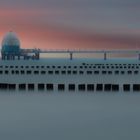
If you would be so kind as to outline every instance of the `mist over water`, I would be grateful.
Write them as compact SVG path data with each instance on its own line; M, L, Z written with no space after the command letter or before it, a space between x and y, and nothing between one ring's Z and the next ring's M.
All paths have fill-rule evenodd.
M125 140L140 139L140 132L139 134L140 126L140 94L138 93L88 93L75 93L77 92L69 93L53 93L55 92L48 93L30 92L10 93L6 92L0 94L0 139L5 140L9 139L14 140L57 140L94 140L92 139L101 140L116 140L120 139Z

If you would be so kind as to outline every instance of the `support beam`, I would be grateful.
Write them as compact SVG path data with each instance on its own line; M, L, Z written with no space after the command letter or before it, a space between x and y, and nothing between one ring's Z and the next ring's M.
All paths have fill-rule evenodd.
M107 58L107 54L108 53L104 52L104 60L108 59Z
M2 60L5 60L5 54L2 54Z
M38 52L36 53L35 54L35 59L38 60L40 59L40 53Z
M74 53L70 52L70 60L73 60L73 54Z
M10 55L8 53L7 58L7 60L10 60Z
M20 60L20 55L18 55L18 60Z
M26 54L25 56L24 54L24 60L28 59L27 58Z
M38 53L38 61L40 58L40 53Z
M138 54L138 58L140 61L140 54Z

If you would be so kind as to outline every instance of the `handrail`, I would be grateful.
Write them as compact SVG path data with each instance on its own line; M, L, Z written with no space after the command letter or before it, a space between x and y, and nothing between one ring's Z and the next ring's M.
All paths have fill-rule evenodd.
M110 54L134 54L138 55L138 59L140 60L140 50L49 50L33 49L21 49L19 54L18 55L18 56L20 60L20 56L25 56L25 58L27 54L28 55L30 53L36 54L32 57L36 56L34 57L38 59L39 59L40 55L40 54L45 53L68 53L70 56L70 60L74 59L73 58L73 54L77 54L82 53L80 54L84 53L97 54L103 54L104 58L105 61L107 59L107 55Z

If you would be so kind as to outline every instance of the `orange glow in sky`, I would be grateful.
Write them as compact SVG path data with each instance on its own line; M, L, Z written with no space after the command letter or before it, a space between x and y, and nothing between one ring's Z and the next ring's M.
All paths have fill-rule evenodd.
M33 9L29 10L28 8L24 10L22 7L22 9L18 8L8 9L4 8L0 10L0 20L1 18L0 27L0 41L2 41L2 39L5 33L11 30L17 33L21 41L22 48L29 48L52 49L96 49L94 50L100 49L104 50L109 49L126 49L124 48L133 49L131 48L136 49L139 47L140 43L139 34L140 36L140 30L125 28L111 29L105 30L106 28L99 30L97 30L99 29L94 27L90 29L79 25L79 28L77 25L73 26L73 24L65 24L69 22L65 18L66 15L67 19L70 15L68 14L67 17L64 10L58 9L53 9L49 8L45 9L43 8ZM56 19L60 19L61 17L64 21L59 23ZM85 20L83 17L83 21L85 22Z

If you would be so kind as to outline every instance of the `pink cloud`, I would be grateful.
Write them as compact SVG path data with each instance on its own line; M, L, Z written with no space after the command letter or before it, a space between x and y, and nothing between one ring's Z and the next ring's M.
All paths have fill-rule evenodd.
M11 10L1 10L0 13L0 18L3 19L0 23L0 33L1 39L2 41L2 37L7 31L11 30L11 29L19 34L22 44L23 48L31 48L34 46L44 49L56 49L54 48L61 49L118 49L123 48L121 49L127 48L129 49L136 48L140 45L139 32L138 30L137 32L138 36L134 36L135 31L133 30L127 30L126 29L125 34L112 35L108 33L104 34L96 33L92 33L87 31L77 30L71 28L65 27L58 25L53 25L43 19L48 17L61 15L65 14L61 11L49 10L50 9L44 10L25 10L27 11L21 10L16 10L18 9L10 11ZM131 37L128 33L132 33Z

